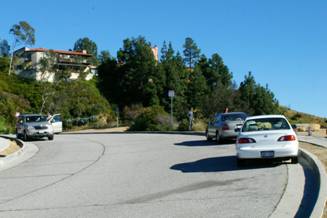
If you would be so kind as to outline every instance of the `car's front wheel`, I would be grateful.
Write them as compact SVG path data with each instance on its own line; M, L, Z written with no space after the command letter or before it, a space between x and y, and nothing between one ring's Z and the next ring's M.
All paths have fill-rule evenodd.
M23 138L24 141L28 141L29 138L26 131L24 131Z
M49 135L48 138L48 140L53 140L54 139L54 135Z
M216 133L216 142L217 144L221 143L221 138L218 131Z
M212 137L209 135L209 131L207 129L206 131L206 137L207 141L212 141Z

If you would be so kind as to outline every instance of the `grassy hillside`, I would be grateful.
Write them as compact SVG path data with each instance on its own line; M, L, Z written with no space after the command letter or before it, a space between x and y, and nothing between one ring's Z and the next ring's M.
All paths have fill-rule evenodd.
M85 81L79 80L66 82L62 82L54 84L37 82L20 78L14 75L6 75L8 74L0 71L0 132L14 132L16 120L15 116L16 112L25 113L40 113L43 107L42 113L46 115L49 111L52 114L60 112L65 120L76 118L91 117L97 116L101 117L101 125L104 126L113 120L113 114L110 106L106 99L102 97L98 89L97 89L94 81ZM45 97L44 92L47 92L45 104L41 99Z
M305 123L312 123L319 124L322 126L320 127L326 128L327 126L327 122L326 124L327 119L325 118L320 117L305 113L296 111L288 108L286 107L280 107L281 113L287 117L292 124Z

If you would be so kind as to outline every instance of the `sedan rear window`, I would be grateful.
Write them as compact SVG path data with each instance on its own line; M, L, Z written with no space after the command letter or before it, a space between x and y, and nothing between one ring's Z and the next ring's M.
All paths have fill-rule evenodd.
M240 114L228 114L222 115L222 121L242 121L240 120L244 121L246 119L246 115L242 113L238 113Z
M246 121L243 126L242 131L243 132L260 131L279 130L285 130L290 129L290 127L287 121L283 118L262 118L260 119L254 119Z

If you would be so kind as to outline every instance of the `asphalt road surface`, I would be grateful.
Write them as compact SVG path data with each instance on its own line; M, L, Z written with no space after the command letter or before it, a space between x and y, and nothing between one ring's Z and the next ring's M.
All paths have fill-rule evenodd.
M0 172L0 217L132 217L269 217L274 210L280 199L287 182L287 164L274 164L256 163L243 168L237 168L235 161L234 144L218 145L204 141L204 137L187 135L147 134L88 134L86 135L56 135L54 141L36 141L32 142L40 148L37 154L25 162L13 168Z

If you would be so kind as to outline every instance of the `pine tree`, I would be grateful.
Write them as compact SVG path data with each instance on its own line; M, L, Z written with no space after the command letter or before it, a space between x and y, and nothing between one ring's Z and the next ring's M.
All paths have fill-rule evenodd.
M188 37L187 37L183 46L184 48L183 52L184 54L184 62L186 66L191 69L194 68L200 56L200 50L197 46L195 42L194 42L192 38Z

